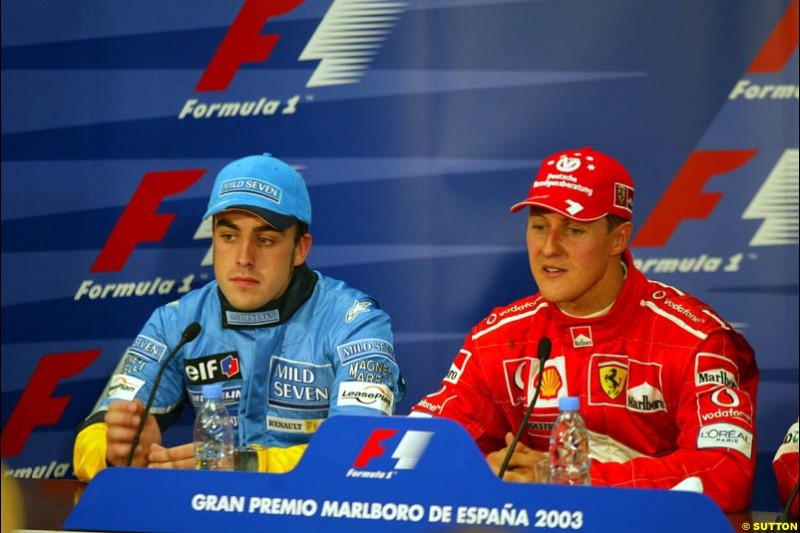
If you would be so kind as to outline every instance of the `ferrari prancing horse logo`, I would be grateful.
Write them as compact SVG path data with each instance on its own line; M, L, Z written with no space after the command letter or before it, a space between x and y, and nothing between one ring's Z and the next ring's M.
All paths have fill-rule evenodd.
M612 400L616 399L622 392L625 388L627 373L627 366L615 362L603 365L598 370L601 386L603 390L608 396Z

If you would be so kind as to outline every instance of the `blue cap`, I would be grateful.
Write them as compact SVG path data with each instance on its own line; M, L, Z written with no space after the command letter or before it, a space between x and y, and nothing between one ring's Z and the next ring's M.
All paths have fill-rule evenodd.
M579 397L560 397L558 403L559 411L579 411Z
M202 386L202 400L210 399L214 399L218 400L222 398L222 383L210 383Z
M217 175L209 201L208 207L203 219L228 209L242 209L256 214L277 229L284 230L300 220L310 226L311 222L311 205L309 195L303 178L290 166L269 154L244 157L227 164Z

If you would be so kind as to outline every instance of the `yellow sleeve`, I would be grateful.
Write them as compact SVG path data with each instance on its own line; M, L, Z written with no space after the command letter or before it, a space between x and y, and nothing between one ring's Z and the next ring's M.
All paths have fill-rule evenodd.
M25 511L23 506L24 502L16 479L10 475L7 475L5 464L2 464L2 512L0 516L2 520L2 533L11 533L22 528L25 516Z
M97 473L106 468L107 435L108 427L105 423L100 422L88 426L81 430L78 434L75 441L73 453L73 466L75 475L80 481L89 482Z
M285 473L290 471L295 468L306 449L309 444L303 444L285 448L278 447L262 448L258 449L259 465L259 471L271 473Z

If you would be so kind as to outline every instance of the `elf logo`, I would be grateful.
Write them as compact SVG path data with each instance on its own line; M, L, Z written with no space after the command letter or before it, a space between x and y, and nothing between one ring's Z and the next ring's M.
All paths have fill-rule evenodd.
M406 6L404 2L377 0L366 3L361 0L334 0L299 57L299 61L320 60L306 86L311 87L358 83L383 42L387 38ZM195 88L196 92L219 91L226 90L242 65L249 63L262 63L267 61L281 38L280 34L270 33L262 34L262 30L270 19L289 13L301 5L304 0L247 0L223 39Z
M230 352L228 353L216 354L185 361L185 373L190 383L199 385L216 382L242 378L240 370L238 352Z

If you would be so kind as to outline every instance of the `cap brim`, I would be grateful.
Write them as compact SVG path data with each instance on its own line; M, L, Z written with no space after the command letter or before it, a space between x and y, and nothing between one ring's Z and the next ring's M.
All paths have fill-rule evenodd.
M566 211L543 202L527 199L512 206L510 210L513 214L527 206L529 207L534 206L558 213L571 220L579 222L592 222L603 218L608 213L595 214L584 212L586 216L577 216Z
M276 229L282 231L287 229L299 221L296 217L289 215L285 215L261 208L252 206L236 205L212 213L208 216L214 215L231 210L239 210L251 213L261 218Z

